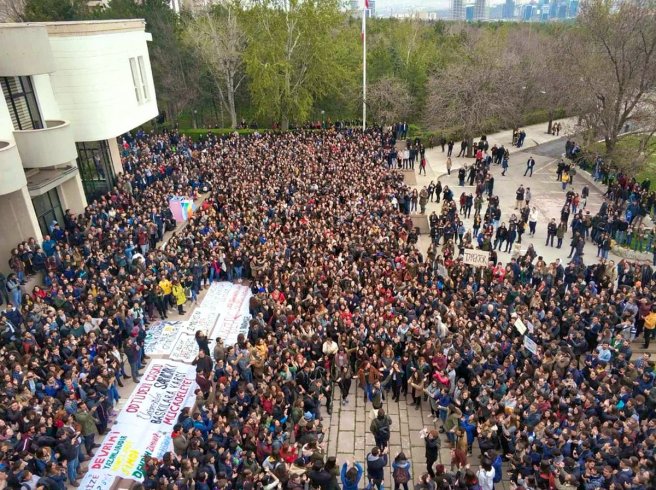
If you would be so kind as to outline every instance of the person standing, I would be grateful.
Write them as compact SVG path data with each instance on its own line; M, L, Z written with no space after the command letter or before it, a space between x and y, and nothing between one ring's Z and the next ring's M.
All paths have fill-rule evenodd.
M177 307L179 315L183 315L187 312L183 308L186 301L186 297L185 293L184 288L180 282L176 279L173 284L172 289L172 294L175 299L175 303Z
M448 175L450 175L451 174L452 162L450 154L447 158L446 162L446 166Z
M556 230L557 244L556 248L559 249L561 248L564 237L567 227L565 223L561 221L558 225Z
M369 488L380 490L384 490L384 469L388 463L388 448L386 447L381 451L378 447L374 447L368 455L366 459L367 463L367 475L369 482Z
M97 410L95 406L89 411L86 403L82 402L78 407L77 411L74 416L76 421L80 424L84 447L88 456L93 458L93 449L99 445L94 444L94 439L98 434L97 423L98 423L93 413Z
M438 458L441 443L438 432L435 430L431 430L430 433L426 427L420 433L420 437L424 439L425 443L425 452L427 471L432 478L435 478L433 467Z
M345 461L341 469L341 478L342 486L343 490L357 490L360 481L363 475L364 471L362 466L358 461L354 462L353 466L349 467L349 461Z
M516 191L516 202L515 209L517 209L521 210L524 203L525 194L525 190L522 184L521 186L521 183L519 187Z
M528 216L528 231L529 235L534 236L535 236L535 227L537 226L539 217L538 210L534 205Z
M21 283L18 277L15 273L10 273L6 281L6 289L9 294L11 301L15 308L20 309L22 302L22 296Z
M454 144L455 144L453 140L449 140L447 147L447 157L451 157L452 155Z
M352 382L353 375L350 368L349 364L345 363L341 368L339 368L337 379L337 383L340 389L342 400L342 404L344 405L348 404L348 398Z
M428 201L428 191L425 186L420 192L419 195L419 200L420 210L421 214L425 214L426 210L426 206Z
M379 408L377 416L372 421L370 425L370 431L374 436L376 444L381 450L386 448L388 445L390 437L390 428L392 421L390 417L385 414L384 408Z
M533 157L534 156L530 156L527 162L526 170L525 171L524 176L526 176L530 171L530 175L532 178L533 170L535 165L535 161Z
M545 245L549 245L549 246L553 247L554 238L556 235L558 226L557 225L555 221L555 218L552 218L548 225L547 232L547 237Z
M481 466L477 472L477 476L478 480L481 490L494 490L494 482L495 470L489 458L483 457L481 462Z
M509 160L507 157L503 157L502 166L502 170L503 168L501 175L504 176L506 175L507 170L509 167Z
M653 305L649 314L645 316L644 321L644 348L647 349L649 348L651 338L654 334L656 329L656 305Z
M139 368L141 360L140 346L136 342L134 338L131 337L127 339L125 349L125 354L131 369L131 373L134 383L139 383Z
M404 490L408 490L408 483L412 480L410 470L412 465L403 452L400 452L395 458L392 464L392 477L394 481L394 490L398 490L403 485Z

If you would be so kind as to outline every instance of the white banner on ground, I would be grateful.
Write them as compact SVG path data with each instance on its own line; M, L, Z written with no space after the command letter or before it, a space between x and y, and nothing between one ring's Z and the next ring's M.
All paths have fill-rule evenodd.
M208 336L210 351L212 353L216 338L221 337L227 347L235 344L240 333L247 336L250 324L249 305L252 294L249 287L228 282L212 283L200 305L193 313L187 322L186 329L178 336L175 344L171 350L169 357L174 360L190 363L197 357L199 349L195 339L195 333L200 330Z
M115 476L106 473L102 473L89 470L85 475L80 484L78 488L80 490L109 490L113 485L116 478Z
M187 332L195 334L196 331L203 331L209 336L214 329L217 322L221 315L221 313L212 309L205 308L205 300L201 305L195 309L187 322Z
M466 264L477 266L488 266L490 253L485 251L472 249L464 249L463 262Z
M171 352L169 357L174 360L190 363L197 357L199 349L195 338L195 334L183 333L178 337L177 342Z
M203 309L213 312L217 314L221 312L222 309L224 309L230 294L234 287L239 287L230 282L214 282L206 292L201 305Z
M145 430L170 432L177 421L178 416L183 408L193 404L196 374L194 366L166 360L153 360L148 366L147 370L142 376L141 381L131 395L117 419L118 424L143 424Z
M188 326L188 322L174 321L159 321L150 326L147 332L144 347L144 353L149 356L154 355L169 355L176 343L178 338L183 331L187 331Z
M170 433L145 431L140 431L140 426L117 424L106 436L89 463L89 471L101 475L118 476L140 480L144 478L144 460L146 456L150 456L161 459L164 454L172 450L172 441Z
M250 288L246 286L237 285L233 285L224 307L221 312L221 316L216 323L215 328L212 332L211 337L213 340L219 336L223 339L225 345L230 346L235 344L239 333L244 333L244 323L246 323L245 333L248 334L248 322L244 322L249 316L249 305L252 294Z

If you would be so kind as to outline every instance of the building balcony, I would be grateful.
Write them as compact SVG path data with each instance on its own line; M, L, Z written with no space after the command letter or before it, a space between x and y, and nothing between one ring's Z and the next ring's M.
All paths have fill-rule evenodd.
M24 168L38 168L51 167L70 163L77 158L77 153L72 129L69 122L58 120L47 120L43 129L17 130L13 133Z
M0 141L0 195L5 195L19 190L26 185L26 177L22 166L20 156L16 144L4 141Z
M2 56L0 56L0 76L27 76L55 72L55 65L47 30L45 26L31 23L20 23L16 24L6 23L0 25L0 46L2 46Z

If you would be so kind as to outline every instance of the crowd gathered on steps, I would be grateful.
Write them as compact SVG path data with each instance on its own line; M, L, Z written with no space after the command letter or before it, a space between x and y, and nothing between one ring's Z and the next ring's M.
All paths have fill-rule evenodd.
M19 244L10 259L9 290L0 322L0 487L54 490L77 484L97 440L112 424L120 384L137 379L144 362L143 345L148 325L192 300L213 281L247 279L253 291L250 332L231 347L219 341L211 354L205 336L198 334L196 410L184 410L172 434L174 450L160 460L146 457L144 489L326 489L414 485L414 489L492 489L507 469L507 484L519 489L654 489L656 436L654 362L648 354L633 355L630 338L641 334L648 340L656 325L656 278L651 266L590 260L578 253L570 263L546 263L531 246L522 256L480 268L467 265L450 249L458 230L438 250L434 244L425 256L416 246L411 223L398 197L410 191L388 161L397 144L394 133L345 129L209 138L197 142L176 133L126 135L122 145L123 169L115 189L77 215L69 212L39 244L33 239ZM322 404L331 418L335 403L349 404L358 395L376 412L369 428L376 439L363 461L338 461L327 450ZM381 402L386 398L432 412L435 424L421 432L426 448L426 463L389 453L390 425ZM485 176L486 158L475 163L476 194L488 200L479 232L470 238L493 250L500 218L495 215L496 197ZM205 200L186 226L162 243L165 231L172 226L167 199L173 195L202 196ZM460 213L453 195L445 188L436 195L444 200L443 213L455 220ZM26 292L21 283L34 274L44 275L41 284ZM451 462L437 464L440 447L451 447ZM471 461L473 446L481 448L481 461ZM391 465L392 482L385 482L385 468Z

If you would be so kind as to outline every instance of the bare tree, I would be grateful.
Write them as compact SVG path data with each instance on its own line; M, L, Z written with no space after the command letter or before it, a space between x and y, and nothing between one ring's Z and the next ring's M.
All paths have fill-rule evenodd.
M375 82L368 87L367 105L374 119L383 124L407 119L413 108L413 99L407 87L404 82L395 77L385 77Z
M604 139L607 154L612 154L616 147L619 137L626 127L632 123L646 136L641 144L645 149L656 128L656 115L652 98L656 85L656 3L652 0L645 0L612 2L605 0L592 0L584 5L576 28L564 38L563 51L566 55L565 66L571 70L571 90L576 94L575 107L585 123Z
M562 57L557 40L561 33L548 33L541 31L537 31L529 24L510 31L504 49L504 56L514 68L521 84L520 91L515 98L517 122L513 125L517 126L524 124L524 120L531 112L544 110L548 118L546 132L551 133L556 111L560 109L571 110L575 95L570 89L571 72L567 68L563 69ZM558 29L557 25L551 29Z
M452 64L429 79L428 86L428 101L425 113L425 122L431 128L444 132L456 132L470 142L467 153L471 153L471 142L475 136L486 133L490 128L511 124L518 118L515 100L521 89L521 81L515 68L517 60L504 55L491 53L476 41L469 45L465 54L468 62Z
M214 79L221 103L230 116L231 127L237 127L236 94L245 77L243 54L246 46L246 36L239 23L238 16L238 8L231 3L227 2L191 19L185 29L185 38L190 45L194 47L199 57L203 60Z
M22 22L25 6L27 0L0 0L0 22Z

